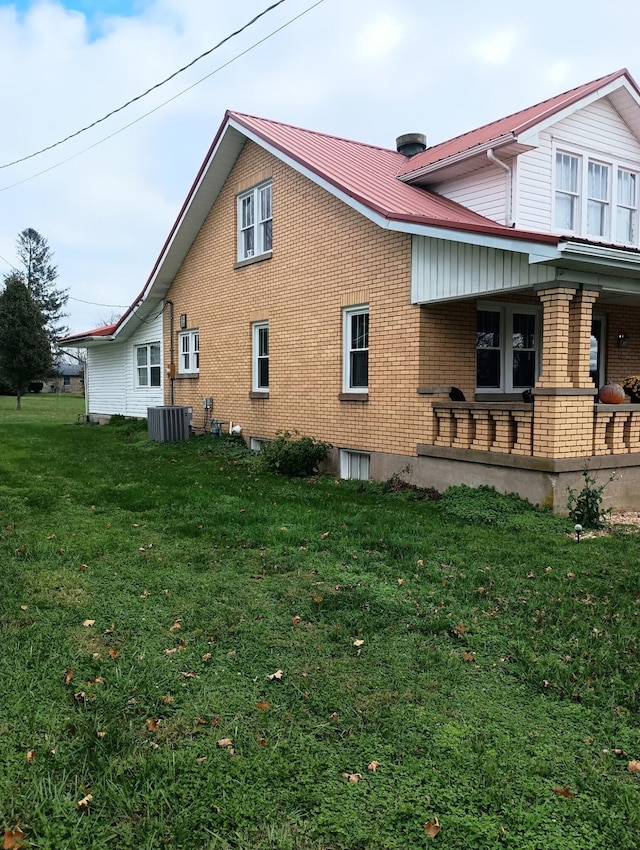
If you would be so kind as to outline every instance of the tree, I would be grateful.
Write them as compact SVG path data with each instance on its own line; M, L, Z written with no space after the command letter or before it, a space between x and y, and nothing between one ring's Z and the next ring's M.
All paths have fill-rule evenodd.
M28 389L30 383L48 375L52 368L52 357L49 336L45 328L45 318L31 294L21 274L13 273L5 277L5 287L0 297L0 379L17 397L16 409L21 409L21 397Z
M27 228L20 233L17 240L17 254L22 264L24 279L33 298L44 316L46 329L50 339L52 350L57 350L56 339L68 333L68 327L61 321L67 314L63 311L68 299L68 291L55 286L58 276L57 266L53 264L53 254L46 239L33 228Z

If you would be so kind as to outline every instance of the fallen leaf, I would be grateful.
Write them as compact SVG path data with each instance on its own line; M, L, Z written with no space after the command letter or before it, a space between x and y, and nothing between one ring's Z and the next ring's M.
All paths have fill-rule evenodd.
M92 681L87 683L88 684L101 684L105 683L105 679L102 677L95 677Z
M354 784L358 783L362 776L360 773L350 773L346 772L342 774L343 778L348 780L349 782Z
M293 618L292 623L294 626L299 624L300 620L301 620L300 615L295 615Z
M202 662L206 662L210 660L212 658L212 654L210 653L204 653L206 654L202 655L201 660Z
M425 834L430 837L434 838L438 835L441 830L441 826L440 825L437 816L433 819L426 822L423 827Z
M372 772L376 772L377 769L380 765L380 763L374 760L374 761L370 762L368 766L368 770Z
M91 619L85 619L82 624L85 627L89 627L94 625L95 624L95 620Z
M576 794L570 790L570 788L568 785L563 788L556 785L552 789L555 794L562 796L566 798L571 799L575 798Z
M142 593L141 595L140 593L140 598L142 598L143 599L148 597L149 595L149 591L146 589L144 589Z
M229 738L221 738L216 742L218 747L221 748L227 748L232 746L233 744L233 739Z
M198 678L196 677L198 677L196 673L194 672L190 672L182 671L180 676L184 679Z
M92 793L87 793L85 797L80 800L76 804L78 808L87 807L89 806L93 799Z
M26 605L21 605L20 608L22 611L26 611L28 610L28 606Z
M103 631L103 634L107 635L113 633L115 629L115 626L113 622L111 625L111 626Z
M64 684L67 685L69 684L73 676L74 672L73 668L68 668L65 672L63 679Z
M455 635L458 637L462 637L465 633L469 631L469 627L463 623L459 623L453 630Z
M54 534L52 534L47 537L48 540L54 540L56 539L56 535ZM9 528L8 526L7 528Z
M196 723L200 725L207 725L208 721L204 718L200 716L196 717Z
M275 673L271 674L268 674L267 677L269 681L277 680L281 680L283 675L283 670L279 669Z
M119 656L119 652L113 648L109 648L108 653L109 657L113 659L117 658Z
M258 746L263 747L267 744L267 738L265 737L259 737L257 740Z
M216 716L212 721L212 725L217 726L220 724L221 720L220 716Z
M148 718L146 721L146 726L148 731L155 732L158 728L161 723L161 719L156 719Z
M313 601L318 604L322 603L323 599L323 597L321 596L317 596L313 598Z
M2 846L3 850L18 850L23 847L22 840L25 836L25 833L17 826L14 830L6 829L4 833L4 838Z
M365 642L364 639L357 639L353 641L353 646L357 647L361 647L364 643Z
M101 739L105 737L106 737L107 733L106 731L97 731L96 733L97 737Z
M199 763L203 763L207 758L205 755L204 757L200 757L196 758L196 762Z
M160 697L160 702L164 704L165 705L169 705L174 702L174 698L172 695L168 694Z
M79 568L81 572L82 571L83 572L87 570L87 565L85 564L81 564Z
M79 691L74 694L74 699L78 701L83 700L85 697L85 692L83 691Z
M404 579L402 578L398 578L397 581L398 585L403 585L404 583Z
M476 660L476 658L475 653L465 651L463 654L463 660L467 662L472 662Z
M325 539L329 537L331 533L330 531L327 531L320 535L321 539Z
M269 702L265 701L262 701L257 703L256 708L259 711L267 711L271 707Z
M567 578L571 579L575 578L575 573L571 572L568 572L567 574Z
M28 764L32 763L35 758L35 749L30 749L26 754L26 760L27 764Z
M163 651L165 655L170 655L176 653L178 650L177 646L172 648L165 648Z
M171 627L170 626L169 631L177 631L181 629L181 623L179 620L175 620Z
M167 596L169 595L169 591L168 589L164 589L163 592L164 595Z
M636 760L632 760L628 762L627 768L628 772L633 773L640 773L640 761Z

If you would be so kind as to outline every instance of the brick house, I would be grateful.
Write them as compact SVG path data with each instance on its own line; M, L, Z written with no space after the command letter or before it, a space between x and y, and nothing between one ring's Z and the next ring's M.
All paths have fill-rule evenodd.
M618 471L606 494L615 506L640 506L640 407L597 403L597 386L640 371L640 245L639 241L640 89L624 69L439 145L427 147L419 133L398 138L397 149L387 150L228 111L141 295L115 326L66 338L65 344L88 348L87 414L99 420L113 413L144 415L149 404L193 405L195 427L206 427L210 414L202 400L212 398L214 418L241 424L245 438L256 447L280 429L295 430L332 442L331 468L344 477L384 479L399 471L410 482L442 489L453 483L490 484L563 510L568 486L577 486L586 460L593 471Z

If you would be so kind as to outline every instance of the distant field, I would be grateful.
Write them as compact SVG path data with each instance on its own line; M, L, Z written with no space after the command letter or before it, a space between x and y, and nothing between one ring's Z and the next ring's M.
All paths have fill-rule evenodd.
M202 436L174 445L148 442L143 422L96 427L76 422L84 400L64 395L26 396L21 414L14 411L15 399L0 398L0 835L6 846L58 850L439 850L636 850L640 844L640 536L623 530L576 544L564 521L517 504L512 515L488 493L456 504L457 520L444 502L420 501L421 493L375 484L318 479L290 480L266 474L241 443Z

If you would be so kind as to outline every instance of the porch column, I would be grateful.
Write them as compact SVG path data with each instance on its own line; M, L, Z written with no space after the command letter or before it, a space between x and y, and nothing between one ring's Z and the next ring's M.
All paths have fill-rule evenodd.
M574 387L591 388L595 387L590 375L590 353L593 306L599 295L599 290L593 289L580 289L570 304L569 374Z
M569 323L570 315L569 306L576 293L576 288L568 287L554 287L541 290L537 292L543 307L543 337L542 372L536 387L552 387L556 388L573 386L569 373Z
M545 287L538 292L543 308L543 344L542 373L534 389L533 456L554 458L585 457L593 453L594 406L593 401L595 390L589 376L589 357L592 307L598 292L576 286Z

